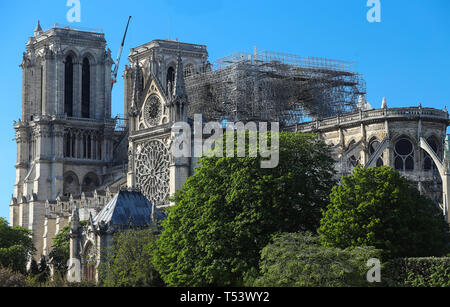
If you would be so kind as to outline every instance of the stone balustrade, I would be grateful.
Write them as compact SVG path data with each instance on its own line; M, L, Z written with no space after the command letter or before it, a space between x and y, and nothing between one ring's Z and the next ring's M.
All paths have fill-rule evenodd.
M311 132L333 128L337 126L350 126L359 124L363 122L367 122L406 119L424 119L437 120L445 122L449 122L449 116L448 112L431 108L411 107L406 108L400 108L380 109L356 112L334 117L304 123L288 127L286 131Z

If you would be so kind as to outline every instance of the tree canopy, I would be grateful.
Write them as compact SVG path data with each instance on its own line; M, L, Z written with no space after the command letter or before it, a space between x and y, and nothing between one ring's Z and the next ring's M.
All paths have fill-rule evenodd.
M433 201L421 195L417 189L409 183L407 179L390 167L371 168L365 169L359 167L354 170L352 175L342 178L342 184L334 188L330 197L330 203L324 214L319 231L322 243L326 246L345 248L355 246L373 246L384 251L384 256L389 258L400 257L412 257L441 256L445 254L448 243L448 236L449 226L445 221L441 211Z
M162 286L163 282L153 266L151 262L152 254L152 248L151 243L156 240L155 229L150 228L141 230L127 230L114 235L113 244L112 248L104 261L100 266L100 273L103 284L108 287L155 287Z
M286 233L276 237L273 242L263 249L261 255L260 269L261 275L250 286L269 287L337 287L360 286L369 286L366 275L368 270L367 265L367 261L372 258L379 258L381 252L372 247L364 247L343 250L338 248L330 247L326 248L321 246L318 237L308 233Z
M163 223L164 231L155 245L154 264L166 283L171 286L238 286L243 284L243 276L258 266L261 249L267 245L274 234L283 232L314 231L318 228L321 216L321 210L326 207L331 189L334 184L334 162L329 153L329 147L312 134L290 133L280 133L279 167L269 169L261 169L261 157L251 158L204 157L199 160L200 165L195 174L188 178L183 188L174 195L175 206L169 210L168 218Z
M52 250L49 254L49 258L51 259L51 263L56 271L64 275L67 270L67 264L70 257L70 234L71 222L69 224L62 228L54 238L53 243ZM81 228L87 225L88 221L80 221L79 224Z
M0 218L0 266L11 269L15 272L26 273L26 265L28 261L33 255L36 252L31 238L31 233L30 231L20 227L10 227L5 219Z

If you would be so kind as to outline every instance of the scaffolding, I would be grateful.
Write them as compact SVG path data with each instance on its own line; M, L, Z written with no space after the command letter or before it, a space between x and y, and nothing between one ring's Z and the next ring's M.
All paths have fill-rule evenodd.
M185 71L186 90L190 101L190 116L201 113L206 120L253 121L278 121L283 127L313 119L318 119L354 111L357 109L357 102L360 95L365 95L365 84L362 75L358 73L356 63L312 57L303 57L266 51L259 53L255 50L254 54L244 53L236 53L218 60L211 65L200 67L188 67Z

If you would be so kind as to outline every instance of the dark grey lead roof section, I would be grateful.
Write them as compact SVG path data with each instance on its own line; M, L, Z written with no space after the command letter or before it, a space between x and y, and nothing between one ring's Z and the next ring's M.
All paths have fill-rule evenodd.
M145 196L138 192L128 191L120 191L100 212L93 220L93 225L98 225L103 222L108 225L121 226L129 226L131 221L133 226L147 226L153 223L151 218L152 212L152 204ZM164 219L165 216L159 211L155 209L157 219L159 220Z

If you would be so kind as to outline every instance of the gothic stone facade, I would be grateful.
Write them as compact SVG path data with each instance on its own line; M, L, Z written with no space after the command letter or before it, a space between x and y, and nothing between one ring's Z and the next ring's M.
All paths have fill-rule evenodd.
M17 148L16 182L10 208L10 221L13 226L17 225L30 229L33 233L33 239L39 255L47 252L51 242L44 243L43 237L52 237L58 228L56 215L64 216L63 209L49 213L47 209L55 203L63 203L70 197L79 199L89 197L97 189L119 179L123 170L114 167L113 158L114 141L117 134L115 120L111 118L111 67L113 62L109 51L105 50L106 44L103 34L86 32L63 28L53 28L44 33L38 24L33 37L29 38L21 65L23 73L22 100L22 117L15 125Z
M415 107L405 108L388 108L385 100L381 109L360 111L355 113L297 125L289 128L290 131L307 132L315 132L332 148L333 156L336 161L336 168L339 177L349 175L358 164L364 167L390 166L396 169L412 183L416 185L421 193L427 195L440 206L448 221L447 164L448 157L444 153L449 145L446 139L446 132L449 125L449 116L447 110L442 111L430 108Z
M175 193L193 173L195 165L195 160L188 158L173 158L170 148L175 136L172 132L171 126L177 122L188 122L188 113L189 101L185 91L184 78L187 74L194 73L194 67L206 67L208 55L206 46L170 41L156 40L131 50L129 60L132 66L127 66L124 74L125 84L125 112L129 119L130 136L129 141L129 162L128 187L137 188L147 197L159 207L169 206L169 196Z
M53 28L44 33L38 24L33 37L28 41L21 66L23 71L22 118L15 124L17 148L16 182L10 208L10 221L13 226L21 226L32 230L38 257L49 254L54 237L68 221L75 208L81 221L96 216L123 187L140 190L158 208L170 206L169 197L175 193L194 172L197 160L190 158L173 158L170 149L175 136L171 128L175 122L188 122L189 98L185 92L184 77L194 73L200 73L209 69L207 46L167 40L156 40L131 50L123 76L125 84L124 111L127 125L118 129L115 120L111 118L111 67L113 62L103 34L64 28ZM317 132L333 149L339 175L347 175L357 163L367 166L389 165L399 170L448 212L447 164L443 162L444 140L449 121L447 112L425 108L388 109L386 103L382 109L362 111L338 117L289 127L288 131Z

